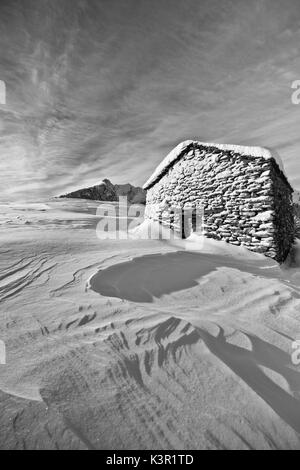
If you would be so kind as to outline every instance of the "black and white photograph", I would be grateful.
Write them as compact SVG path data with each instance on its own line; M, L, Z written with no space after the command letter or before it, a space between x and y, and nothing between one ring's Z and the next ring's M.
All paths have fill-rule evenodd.
M104 467L200 466L199 450L300 450L300 0L0 0L0 451L98 451Z

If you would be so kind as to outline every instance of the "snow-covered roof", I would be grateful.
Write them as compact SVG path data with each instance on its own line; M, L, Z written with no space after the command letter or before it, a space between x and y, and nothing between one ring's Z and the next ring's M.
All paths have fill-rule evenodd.
M166 156L143 186L143 189L147 189L160 179L169 167L170 167L177 161L192 147L213 147L220 150L227 151L231 151L238 154L252 157L268 159L274 158L283 174L284 172L283 162L277 152L264 147L246 146L226 144L210 143L190 140L186 140L178 145Z

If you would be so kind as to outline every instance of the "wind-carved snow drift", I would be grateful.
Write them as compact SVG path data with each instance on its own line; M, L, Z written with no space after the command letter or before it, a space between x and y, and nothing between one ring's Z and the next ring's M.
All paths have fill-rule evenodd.
M265 148L206 143L190 140L180 144L165 158L145 184L143 189L147 189L147 197L145 217L156 220L169 220L168 214L173 207L188 208L202 206L204 211L204 232L207 237L223 240L236 245L242 245L255 252L262 253L281 262L285 259L294 240L294 225L292 201L293 190L286 177L281 160L277 153Z

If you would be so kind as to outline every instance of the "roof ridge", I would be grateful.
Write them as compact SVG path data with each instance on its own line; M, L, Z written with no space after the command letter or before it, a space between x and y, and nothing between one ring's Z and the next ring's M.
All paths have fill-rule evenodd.
M279 168L287 179L284 170L283 164L281 159L277 152L266 147L254 146L247 146L231 144L224 144L204 142L195 140L186 140L177 145L162 161L143 186L143 189L148 189L160 179L166 171L169 168L182 157L189 147L197 145L197 147L213 147L220 150L227 151L233 151L234 153L238 153L245 156L251 156L255 158L274 159L277 163Z

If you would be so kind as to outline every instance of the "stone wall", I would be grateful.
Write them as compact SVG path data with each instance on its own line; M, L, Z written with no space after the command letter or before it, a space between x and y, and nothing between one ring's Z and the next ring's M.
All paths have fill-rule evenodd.
M204 232L207 237L225 241L237 245L242 245L253 251L265 254L281 262L285 259L294 238L294 228L292 204L292 190L286 178L273 158L268 160L261 157L246 156L232 151L192 144L165 172L147 191L147 202L145 216L154 219L162 220L172 207L176 206L181 208L203 206L204 212Z
M275 226L274 238L276 250L276 256L272 256L280 261L285 260L295 239L296 231L292 198L292 192L286 190L286 183L278 171L276 165L272 165L272 173L271 178L273 182L274 212L274 228Z
M295 237L300 239L300 205L296 203L294 203L293 206L294 217L295 229Z

